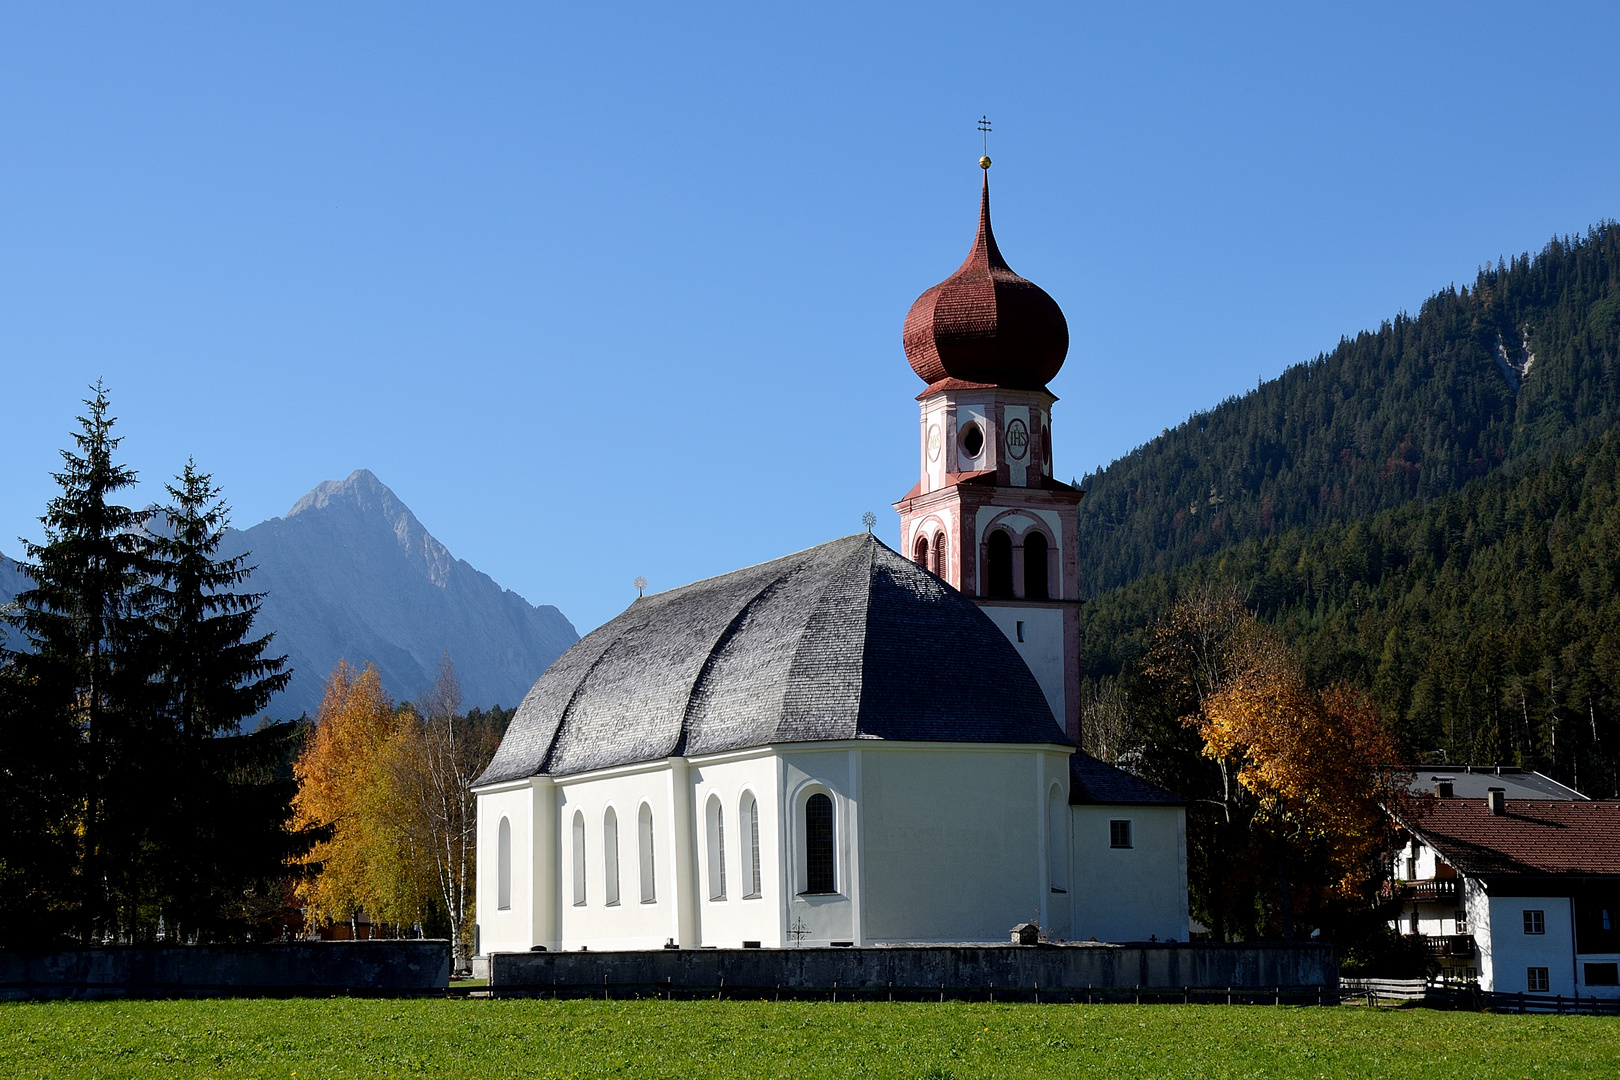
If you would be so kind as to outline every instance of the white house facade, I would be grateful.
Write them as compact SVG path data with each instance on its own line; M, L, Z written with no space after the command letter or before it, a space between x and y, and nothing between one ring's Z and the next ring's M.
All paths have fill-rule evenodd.
M1502 786L1488 788L1482 797L1463 797L1448 776L1436 784L1441 794L1401 821L1407 841L1396 853L1393 877L1407 902L1397 925L1401 932L1426 936L1448 979L1477 982L1481 989L1503 993L1620 998L1620 802L1576 798L1508 799Z

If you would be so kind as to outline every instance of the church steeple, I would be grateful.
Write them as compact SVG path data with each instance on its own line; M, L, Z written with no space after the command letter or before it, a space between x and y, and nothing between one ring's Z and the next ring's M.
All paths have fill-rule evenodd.
M985 157L978 230L966 259L951 276L923 293L912 305L903 328L903 345L913 370L932 387L946 380L1028 390L1042 390L1061 368L1069 346L1068 326L1059 306L1043 289L1010 270L996 242L991 223L988 181L989 158Z
M1077 508L1083 493L1052 478L1051 410L1056 399L1046 387L1065 362L1069 341L1066 319L1051 295L1010 270L997 244L991 222L986 155L977 232L961 267L915 300L904 324L903 341L909 365L928 385L920 396L920 482L896 506L902 521L902 551L970 597L1001 627L1030 665L1056 717L1073 739L1079 739Z

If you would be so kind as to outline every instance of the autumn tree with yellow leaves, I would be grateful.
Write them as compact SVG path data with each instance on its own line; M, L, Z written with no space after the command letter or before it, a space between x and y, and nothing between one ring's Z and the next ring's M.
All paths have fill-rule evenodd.
M325 830L327 837L305 859L311 871L299 893L313 921L350 921L363 909L375 920L398 926L429 923L451 938L456 969L465 969L470 952L475 887L476 807L470 785L495 753L507 714L499 710L462 712L459 688L448 656L431 691L418 703L397 705L382 688L378 671L372 664L358 670L342 661L330 676L313 731L294 769L300 790L294 803L298 824Z
M297 825L326 829L329 837L315 846L303 861L314 871L300 883L299 894L311 921L352 921L363 908L374 920L396 925L411 925L421 920L426 894L416 850L419 846L403 808L397 764L407 723L382 687L378 670L370 664L359 670L341 660L328 680L312 733L294 768L299 790L293 804Z
M1189 844L1195 912L1218 937L1294 937L1302 923L1318 929L1370 908L1375 898L1388 826L1387 810L1406 798L1400 746L1365 695L1347 686L1312 689L1291 652L1231 594L1208 588L1181 598L1154 630L1152 646L1141 665L1135 704L1140 717L1145 772L1195 799L1189 815Z

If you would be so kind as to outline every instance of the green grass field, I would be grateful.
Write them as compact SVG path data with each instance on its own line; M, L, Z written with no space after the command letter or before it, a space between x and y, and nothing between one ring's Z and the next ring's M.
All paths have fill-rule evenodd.
M849 1076L933 1080L1006 1077L1210 1078L1317 1077L1485 1080L1489 1078L1620 1076L1620 1022L1612 1018L1495 1015L1414 1010L1194 1006L535 1001L331 999L25 1003L0 1005L0 1077L298 1077L444 1076L487 1077L786 1077L801 1080Z

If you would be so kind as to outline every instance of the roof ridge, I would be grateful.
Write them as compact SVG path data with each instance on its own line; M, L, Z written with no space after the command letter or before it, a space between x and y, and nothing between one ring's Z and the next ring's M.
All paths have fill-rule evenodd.
M806 631L796 645L788 664L789 680L788 695L792 693L792 673L799 670L811 637L808 632L821 613L833 588L842 580L844 574L865 554L867 561L865 580L865 601L861 609L861 633L863 658L866 644L866 624L872 603L872 564L875 550L879 547L889 550L883 542L869 532L855 535L862 540L851 554L838 562L827 575L815 599L805 624ZM781 736L782 728L788 718L787 709L778 720L777 734ZM858 734L859 721L860 689L855 695L857 711L856 726ZM861 679L861 689L864 689L864 675Z
M689 739L695 701L724 647L732 638L750 613L764 598L780 589L787 580L805 569L805 564L801 562L774 576L743 604L710 646L700 667L686 693L677 743L670 753L675 756L684 755Z

